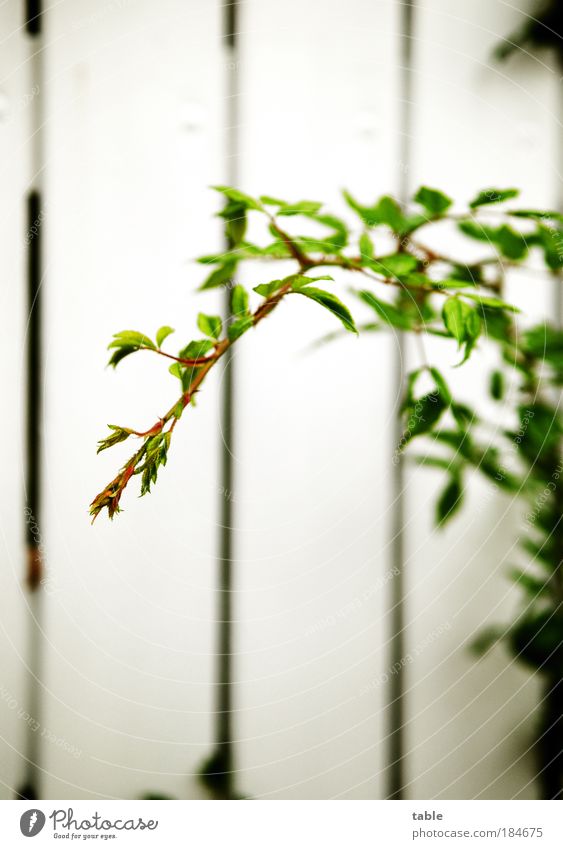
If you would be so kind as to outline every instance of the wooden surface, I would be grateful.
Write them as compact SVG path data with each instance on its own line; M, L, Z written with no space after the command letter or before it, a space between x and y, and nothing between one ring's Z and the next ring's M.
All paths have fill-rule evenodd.
M216 199L207 186L224 181L228 166L225 124L228 73L236 73L240 187L250 192L324 200L334 213L344 212L339 190L345 186L365 202L396 189L403 168L413 188L421 182L445 189L462 202L487 184L524 186L526 204L557 203L558 76L550 60L516 57L500 67L489 60L495 40L513 29L530 3L420 0L415 18L412 162L399 162L399 3L394 0L250 1L241 4L238 67L232 68L221 41L221 7L206 0L104 3L68 2L45 4L45 178L46 218L44 513L40 534L47 552L41 757L44 793L49 798L138 797L150 792L186 798L205 795L194 774L211 750L219 499L234 499L234 723L238 789L255 798L383 798L386 757L385 703L389 673L389 627L392 419L397 390L390 377L397 343L393 336L346 339L312 352L307 344L338 326L313 304L289 302L237 347L233 493L220 493L219 374L177 428L169 464L152 495L140 501L128 492L122 517L90 526L86 505L128 454L118 448L96 458L95 447L109 422L146 428L169 404L177 388L164 365L140 354L110 373L104 348L114 332L130 327L152 334L162 323L175 326L180 340L193 338L197 311L217 312L219 296L193 293L203 275L191 258L221 248ZM509 617L516 601L504 574L518 509L472 482L464 518L439 535L432 528L432 501L439 482L431 473L407 469L407 722L406 795L411 798L532 798L534 765L529 755L538 685L499 650L476 665L465 644L482 623ZM8 699L0 693L0 794L8 798L21 779L25 724L11 700L25 708L26 601L21 589L23 521L22 449L25 227L23 197L30 182L28 42L20 30L20 4L12 0L0 8L4 42L0 65L0 144L3 184L0 212L1 299L2 439L8 449L0 495L1 666ZM513 280L510 293L536 316L550 311L551 292L530 293L531 280ZM481 392L487 355L463 372L467 399ZM254 285L279 268L243 268L242 282Z

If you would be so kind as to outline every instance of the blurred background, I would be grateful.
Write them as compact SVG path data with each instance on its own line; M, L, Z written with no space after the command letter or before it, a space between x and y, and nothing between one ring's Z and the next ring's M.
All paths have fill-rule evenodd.
M368 203L381 193L408 193L422 183L442 189L463 203L487 185L521 187L523 206L558 208L561 70L553 50L518 49L503 62L492 57L499 42L530 20L539 7L531 0L307 0L240 0L236 7L211 0L54 0L43 5L6 0L0 5L0 167L2 478L0 497L0 795L63 799L162 796L202 799L211 793L198 775L210 756L228 752L234 770L226 794L260 798L386 798L399 735L400 784L405 798L535 798L533 742L539 683L499 647L477 663L466 646L483 625L510 615L516 591L505 578L507 556L519 519L517 506L475 480L463 516L439 534L433 527L433 501L440 482L427 471L407 466L399 499L392 460L400 375L416 358L391 335L345 340L310 351L310 342L334 327L313 304L290 304L236 347L231 431L221 430L225 375L212 374L196 408L180 422L170 460L153 494L140 501L128 491L120 518L89 525L88 504L128 454L118 449L95 456L108 421L140 428L169 406L177 389L162 363L138 355L111 372L104 369L111 334L130 327L152 335L164 323L176 328L178 342L192 338L197 312L222 310L222 293L195 293L205 274L192 258L223 249L218 200L208 185L229 182L250 193L319 199L343 213L342 187ZM520 274L511 295L535 318L555 313L555 291ZM401 597L404 619L402 676L395 671L397 516L404 509ZM461 376L468 399L480 392L484 353ZM42 581L30 590L26 545L42 553ZM273 273L252 266L242 282L254 285ZM390 694L401 680L401 712ZM225 624L225 589L232 604ZM233 481L224 484L229 456Z

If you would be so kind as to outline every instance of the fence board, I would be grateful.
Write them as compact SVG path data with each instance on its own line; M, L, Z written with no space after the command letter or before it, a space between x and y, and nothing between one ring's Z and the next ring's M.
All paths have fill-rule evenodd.
M391 467L389 368L392 341L384 339L344 340L309 354L304 352L311 341L336 328L333 319L312 305L291 302L283 305L255 335L244 340L237 355L236 513L237 594L238 743L242 790L263 798L372 797L383 793L384 735L384 688L378 680L387 662L385 600L389 587L387 545ZM397 189L393 146L397 130L397 8L394 3L353 1L343 10L340 2L280 3L251 2L244 4L241 69L242 110L240 154L244 189L294 200L303 197L326 201L334 212L344 212L339 190L346 186L367 202L379 192ZM282 270L248 270L257 281ZM354 281L337 279L337 289Z
M0 203L0 255L2 264L0 287L0 382L2 386L2 421L0 430L4 454L0 495L0 598L2 602L0 633L0 666L2 673L0 688L0 798L11 798L23 779L26 732L28 636L27 623L29 612L23 586L25 571L24 542L24 502L23 479L25 440L23 435L25 392L26 228L26 195L31 175L30 115L35 94L31 82L29 63L30 44L23 30L19 4L5 2L0 8L0 152L2 191Z
M209 753L212 731L212 676L217 501L217 387L212 380L197 411L189 411L176 431L169 462L153 494L138 502L133 491L126 496L123 515L111 525L104 516L91 528L87 503L130 453L124 445L96 458L95 445L110 421L147 427L178 395L177 381L166 373L166 363L138 355L114 372L104 371L107 342L117 330L132 327L151 334L163 323L176 327L170 350L196 335L195 316L203 304L193 292L202 275L191 259L216 245L220 230L210 220L215 202L206 186L221 180L222 57L220 8L203 0L96 4L84 2L52 6L48 13L47 85L49 98L47 207L49 303L48 308L46 530L52 586L48 601L48 721L60 743L44 747L51 797L136 796L153 791L183 797L201 793L194 774ZM80 754L65 752L65 743L78 749ZM214 297L205 306L217 307Z
M443 533L432 528L433 502L438 486L437 476L425 470L411 470L408 479L408 650L414 659L407 667L408 699L408 795L412 798L504 798L533 796L534 763L528 749L533 736L537 683L500 647L477 664L467 649L468 640L486 623L509 621L518 599L506 576L511 560L518 510L508 499L497 497L480 481L470 482L464 514ZM412 182L443 187L461 202L470 200L476 189L492 185L523 187L523 206L556 204L555 159L555 74L538 59L518 57L502 65L490 60L496 42L518 26L523 19L513 3L421 1L416 20L414 150ZM538 291L537 279L519 275L507 293L536 317L550 311L549 285ZM463 371L463 393L470 401L483 396L491 360L482 343L478 358ZM435 361L445 353L440 344L427 344L428 356ZM499 416L498 409L487 409L488 416Z

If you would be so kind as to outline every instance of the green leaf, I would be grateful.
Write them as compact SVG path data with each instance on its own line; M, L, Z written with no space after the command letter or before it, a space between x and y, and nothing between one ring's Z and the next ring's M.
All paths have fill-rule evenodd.
M429 370L442 397L448 405L452 403L452 397L451 392L445 379L439 370L434 367L430 367Z
M559 679L563 673L563 615L559 607L554 610L549 608L537 613L529 611L519 619L510 630L511 647L514 654L520 659L547 674L556 675Z
M287 202L283 200L267 195L262 195L259 199L261 203L266 205L281 206L286 204Z
M447 298L443 306L442 315L445 327L457 341L460 348L465 343L465 353L460 365L466 361L471 353L481 332L481 320L476 311L457 296Z
M502 254L509 259L519 260L525 257L528 252L528 245L525 237L507 225L505 224L497 228L494 240Z
M263 206L259 201L251 196L231 187L217 185L210 187L221 193L230 200L248 209L263 211Z
M262 256L282 259L291 257L291 253L286 243L279 239L259 251Z
M158 348L160 348L167 337L174 332L174 329L168 326L163 326L158 329L156 336L156 343Z
M446 210L450 208L453 203L452 199L438 190L422 186L414 196L413 200L423 206L432 217L442 215Z
M420 367L408 373L407 376L403 402L401 406L401 412L402 412L411 407L415 402L414 391L418 378L424 369Z
M133 353L140 349L136 346L124 346L114 351L107 365L115 368L119 363L123 359Z
M287 277L281 282L285 284L290 282L294 291L298 291L305 286L318 281L328 281L333 282L333 278L329 275L325 275L314 277L309 277L303 274L297 274Z
M524 335L524 340L525 350L534 357L539 359L546 360L551 363L554 367L563 372L563 331L552 326L543 323L530 328Z
M230 202L217 214L224 219L226 223L225 228L226 237L233 247L239 247L245 235L247 227L247 208L241 203Z
M499 401L504 397L505 391L505 382L503 372L496 370L490 374L490 394L493 399Z
M425 328L425 332L430 335L445 339L451 338L450 334L446 331L435 327L427 326Z
M236 285L232 290L231 297L231 310L233 315L244 315L248 313L248 308L249 298L248 293L244 287L240 285Z
M476 310L470 308L470 311L466 319L466 339L477 339L481 332L481 320Z
M145 461L138 471L142 471L141 488L141 496L150 492L151 483L156 483L158 474L158 470L160 466L165 466L167 461L167 453L170 442L170 432L157 434L146 442Z
M416 214L412 215L408 215L405 217L403 226L401 231L401 235L407 235L412 233L421 227L429 223L429 216L422 214Z
M473 220L465 220L458 223L458 227L465 235L478 240L487 242L497 248L500 253L508 259L519 260L525 257L533 241L532 237L526 237L506 224L496 227L489 226Z
M446 279L436 280L428 279L428 285L430 285L434 288L440 291L454 290L470 288L474 288L475 284L469 281L455 278L444 278ZM404 282L409 282L408 276Z
M459 221L458 227L464 234L471 238L481 241L487 242L491 244L495 244L496 236L496 228L471 219Z
M463 291L462 296L470 299L480 304L491 308L508 310L512 312L521 312L517 307L498 298L489 296L485 296L478 294L470 293Z
M410 458L415 460L419 465L434 468L436 468L450 472L452 467L452 461L448 459L440 457L428 455L417 455Z
M556 557L554 558L553 552L549 544L549 540L544 539L538 540L531 538L521 538L519 541L520 547L532 557L534 561L543 562L549 567L553 566L554 559L559 559Z
M362 259L372 259L374 255L374 247L373 242L368 234L365 232L359 237L359 247L360 255Z
M399 278L401 283L408 288L421 287L431 290L441 292L449 290L455 290L467 288L474 288L474 284L467 281L451 278L437 280L426 275L420 272L414 272L406 274L401 274ZM367 265L371 265L368 261Z
M470 312L466 319L465 326L466 335L464 356L459 365L461 365L465 363L469 357L480 335L482 325L480 317L475 310L470 310Z
M147 336L139 332L130 330L126 330L113 335L113 341L108 345L108 349L126 347L132 346L137 348L142 347L146 347L152 349L156 349L155 343Z
M509 210L506 214L514 217L528 219L544 223L549 229L555 224L563 224L563 213L552 210L538 211L540 210Z
M199 372L201 367L193 365L195 366L185 366L182 370L181 377L182 391L185 392L189 389L192 383ZM190 402L192 406L196 407L196 401L194 396Z
M452 403L451 408L454 419L460 428L465 431L477 420L477 416L474 410L473 410L464 404L458 403Z
M459 222L458 227L463 233L471 238L486 242L494 246L505 257L512 260L519 260L525 257L530 246L534 241L531 236L526 237L506 224L496 227L489 226L473 220L466 220Z
M220 336L222 328L222 321L220 317L221 316L207 315L203 313L199 313L197 319L197 325L199 330L206 335L211 337L217 340Z
M148 348L152 350L156 350L156 345L149 337L137 331L127 330L115 334L107 349L116 349L109 360L108 365L115 368L123 359L141 348Z
M414 438L420 435L431 431L434 426L438 422L448 405L448 404L438 389L413 402L406 412L406 427L402 441L405 444Z
M173 414L175 419L179 420L182 416L185 404L184 403L184 398L180 398L175 406Z
M504 344L511 337L513 320L506 312L498 309L492 309L482 304L479 309L480 315L485 326L488 338L495 340Z
M295 203L281 204L277 214L280 216L291 216L299 214L307 214L316 213L322 208L322 203L308 200L303 200Z
M460 347L466 339L466 325L467 319L472 309L457 297L449 297L444 304L442 314L445 327L457 341Z
M363 290L356 293L368 305L388 324L400 329L407 330L412 329L413 321L412 317L388 302L382 301L369 291Z
M463 493L460 480L457 476L453 476L450 480L440 494L437 501L436 506L435 520L437 526L443 526L459 509L461 505Z
M557 271L563 267L563 230L556 228L540 226L538 233L543 251L546 264L552 270Z
M519 434L518 449L530 460L533 465L542 459L547 460L549 455L559 457L561 450L561 437L563 433L563 421L560 416L557 408L545 402L539 400L533 403L523 404L519 407L519 412L522 434Z
M196 258L196 262L200 264L207 265L214 265L223 263L227 255L224 252L220 254L208 254L200 256Z
M192 341L180 351L179 356L182 359L200 359L206 356L213 347L213 343L208 339L204 339L202 340L194 340Z
M237 248L236 253L239 259L251 258L251 259L264 257L279 258L289 258L291 255L287 246L280 238L276 241L266 246L262 247L246 241L242 242Z
M509 574L513 581L519 584L528 594L534 598L543 595L547 595L549 592L549 586L548 582L521 570L513 569L509 573Z
M484 628L470 644L470 650L475 654L482 655L489 651L493 646L506 636L506 629L500 626L490 626Z
M317 281L322 280L333 281L332 277L328 275L324 275L316 277L310 277L300 274L295 274L279 280L274 280L268 283L260 284L252 289L257 293L265 298L269 297L284 286L289 283L295 291L304 286Z
M238 258L232 255L227 255L223 260L218 268L211 272L198 289L205 290L212 289L230 282L236 269Z
M474 286L485 282L483 268L481 264L475 264L469 265L462 263L457 263L453 262L451 268L451 279L465 282Z
M367 207L360 204L347 192L344 192L344 197L349 206L353 209L368 226L375 226L381 224L388 225L395 233L401 233L406 226L407 220L404 215L399 204L391 196L384 196L379 199L373 207Z
M170 365L168 370L170 374L179 379L182 380L184 370L179 362L175 362Z
M410 288L426 288L430 289L434 288L434 280L421 272L416 271L399 275L397 277L404 286ZM373 267L371 263L367 262L368 267ZM429 305L427 301L425 305ZM425 306L421 303L421 307Z
M104 439L99 441L97 451L98 455L102 451L115 445L127 439L133 432L131 429L121 427L116 425L108 424L108 427L114 432Z
M346 224L340 219L332 215L309 214L308 217L313 220L322 225L332 229L332 232L323 238L323 242L325 246L325 250L330 253L337 253L347 246L349 233Z
M293 237L293 242L305 253L313 252L330 253L338 253L348 244L348 229L346 223L336 216L325 214L321 214L314 212L303 212L302 214L319 224L332 230L328 235L320 237L306 236L297 236Z
M563 215L559 212L551 210L542 211L540 210L509 210L506 214L510 216L526 219L545 222L548 221L552 221L562 223L563 221Z
M275 293L283 284L284 280L275 280L268 283L260 284L252 289L252 290L261 296L266 297L266 298Z
M235 341L253 326L253 317L250 315L242 315L234 320L228 327L228 337L230 341Z
M331 237L321 238L317 238L306 236L299 236L292 239L294 243L304 254L316 252L326 254L338 253L341 249L341 245L336 243Z
M478 194L469 204L470 208L476 208L480 206L503 202L507 200L518 196L519 192L517 189L502 189L491 188L480 191Z
M341 321L346 330L357 333L354 321L348 309L336 296L331 293L312 286L301 286L300 288L294 289L295 293L300 294L316 302L328 310Z
M405 223L405 218L397 201L389 196L383 196L378 202L376 206L377 214L380 223L389 226L394 232L399 233L403 230Z
M399 278L415 270L419 264L419 260L415 257L407 253L397 253L380 257L369 262L369 267L386 277L394 277Z

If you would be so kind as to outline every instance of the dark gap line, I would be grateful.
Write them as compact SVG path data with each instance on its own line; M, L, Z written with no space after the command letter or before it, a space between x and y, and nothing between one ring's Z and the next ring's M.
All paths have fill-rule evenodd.
M42 6L42 0L25 0L25 29L29 35L34 36L41 34L42 26L42 17L43 13Z
M387 789L386 798L396 800L404 798L403 789L405 782L405 736L404 732L405 710L405 678L403 662L405 655L405 540L404 536L405 516L405 479L403 458L399 455L393 468L392 489L391 553L392 565L397 571L391 583L391 623L390 668L395 671L390 676L388 714ZM408 200L412 154L412 52L415 0L399 0L400 9L399 86L399 157L397 181L399 200L404 203ZM398 348L395 353L392 392L402 386L406 347L404 333L397 335ZM402 434L402 423L398 409L394 421L394 445L399 445Z
M24 509L25 583L27 590L27 659L28 675L26 701L26 709L32 720L26 729L24 779L16 794L17 798L35 800L40 798L40 744L42 637L41 623L43 566L41 549L39 544L41 523L42 453L41 437L42 427L42 319L43 227L44 203L37 181L42 169L42 127L41 105L38 97L35 101L32 130L36 133L30 164L33 186L26 196L26 235L27 265L26 269L27 309L25 380L25 496ZM41 54L41 39L43 10L41 0L26 0L24 4L25 30L30 39L31 53L29 60L31 82L43 94L43 66Z
M234 411L235 379L234 361L230 349L226 354L221 383L221 395L220 496L219 515L217 643L215 714L215 750L203 768L202 777L205 784L216 798L229 799L237 798L234 763L232 718L233 594L233 508L234 464L233 458L235 415ZM238 181L238 136L237 129L239 122L238 95L238 75L236 69L238 1L223 4L223 43L228 54L229 63L235 70L229 70L226 77L225 94L226 111L223 130L225 139L224 160L227 184L236 186ZM231 286L225 289L223 304L224 324L228 324L231 312L230 305ZM229 252L234 246L227 241L225 247Z

